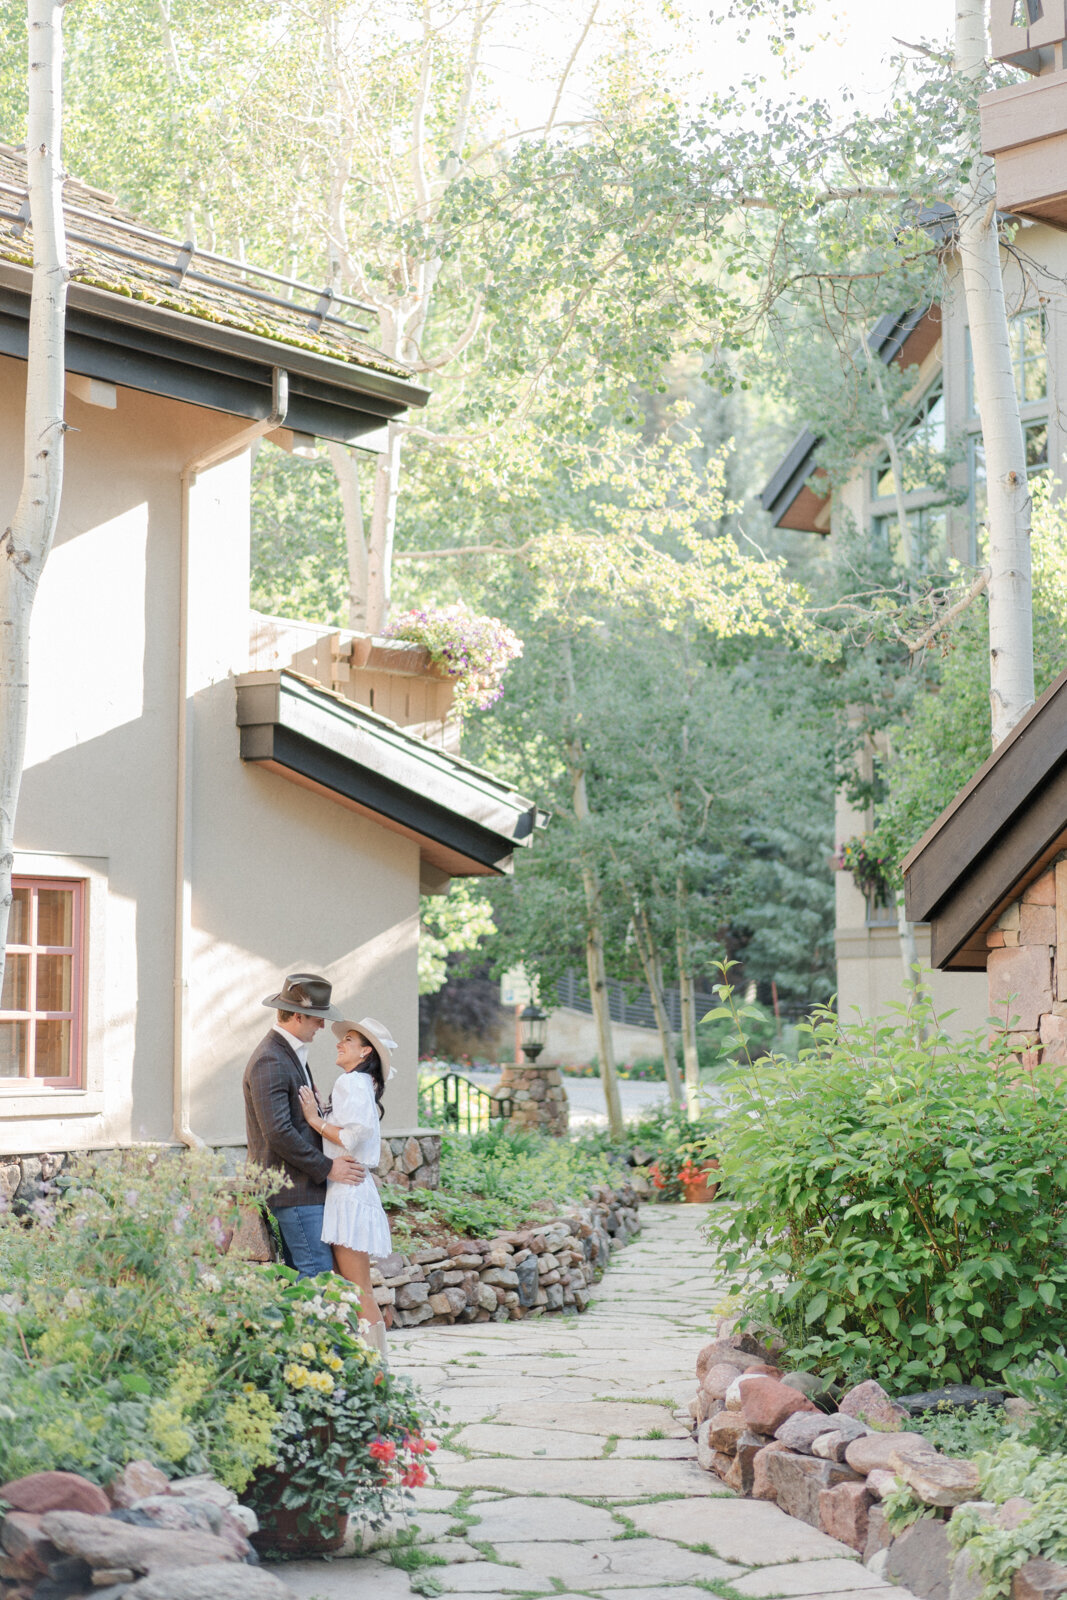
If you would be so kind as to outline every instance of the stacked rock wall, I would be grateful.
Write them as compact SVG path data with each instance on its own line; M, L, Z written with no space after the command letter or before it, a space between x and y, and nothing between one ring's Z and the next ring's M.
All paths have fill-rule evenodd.
M495 1093L510 1095L512 1108L509 1120L512 1126L558 1136L567 1134L569 1123L569 1106L559 1067L522 1063L501 1066L501 1082Z
M227 1600L283 1600L292 1592L276 1577L259 1566L250 1540L259 1527L254 1512L238 1503L233 1492L206 1476L171 1481L146 1460L128 1464L106 1491L71 1471L45 1471L0 1485L0 1498L10 1509L0 1516L0 1600L67 1600L92 1595L103 1599L188 1600L209 1594Z
M614 1248L626 1243L640 1229L636 1196L628 1186L617 1191L597 1189L588 1204L554 1220L487 1240L455 1239L405 1255L397 1253L378 1262L371 1272L375 1296L390 1326L517 1320L570 1307L583 1311L589 1303L589 1286L604 1272Z
M1067 851L1023 892L1022 896L1003 912L994 928L987 934L988 960L987 969L991 1015L1012 1028L1012 1040L1027 1067L1042 1061L1067 1066Z
M974 1462L945 1457L918 1432L905 1428L908 1419L943 1404L1006 1403L1003 1393L957 1386L895 1402L871 1379L838 1396L810 1373L782 1371L779 1346L720 1324L720 1337L701 1351L697 1363L698 1392L688 1408L694 1421L699 1464L743 1496L775 1502L782 1510L849 1546L861 1556L876 1581L908 1587L923 1600L980 1600L984 1582L971 1568L968 1551L952 1551L947 1524L957 1506L980 1504L984 1518L1004 1527L1026 1502L1008 1501L1001 1507L978 1500L979 1472ZM1012 1579L1011 1600L1048 1600L1067 1593L1067 1568L1038 1559L1021 1564ZM925 1517L894 1537L887 1525L882 1499L903 1483L928 1510Z

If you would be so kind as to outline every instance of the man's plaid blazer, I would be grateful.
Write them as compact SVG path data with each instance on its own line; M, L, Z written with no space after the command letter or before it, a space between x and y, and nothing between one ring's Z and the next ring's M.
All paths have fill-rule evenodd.
M245 1072L243 1082L249 1160L261 1168L276 1170L283 1185L266 1201L272 1211L299 1205L323 1205L326 1197L326 1180L332 1161L323 1153L320 1139L309 1128L300 1105L299 1091L306 1081L295 1050L272 1028L254 1051Z

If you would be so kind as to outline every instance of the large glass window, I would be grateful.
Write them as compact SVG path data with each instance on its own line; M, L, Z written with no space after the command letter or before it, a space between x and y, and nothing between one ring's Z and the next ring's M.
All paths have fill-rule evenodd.
M1046 317L1042 309L1036 308L1018 313L1009 321L1009 337L1017 397L1021 406L1047 401L1048 394L1047 333ZM977 418L977 407L970 333L968 328L966 345L967 369L968 416Z
M84 885L80 880L14 878L3 987L0 997L0 1081L23 1080L54 1086L79 1085L81 1080L83 1007L82 996Z
M1017 314L1009 324L1013 367L1025 443L1028 475L1036 477L1048 471L1049 465L1048 368L1046 348L1047 323L1044 311L1039 308ZM983 444L975 401L970 339L968 331L967 345L968 421L967 459L968 463L968 503L973 560L979 559L987 513L986 475Z

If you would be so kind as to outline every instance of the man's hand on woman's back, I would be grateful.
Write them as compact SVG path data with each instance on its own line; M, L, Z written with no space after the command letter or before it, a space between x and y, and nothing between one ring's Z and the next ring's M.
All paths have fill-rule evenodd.
M358 1185L365 1181L366 1175L366 1168L352 1157L346 1155L336 1158L332 1163L328 1176L328 1181Z

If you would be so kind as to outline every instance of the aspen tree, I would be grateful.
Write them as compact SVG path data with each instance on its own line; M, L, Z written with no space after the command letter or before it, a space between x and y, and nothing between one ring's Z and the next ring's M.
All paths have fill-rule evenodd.
M29 634L34 598L55 534L62 492L64 431L64 329L68 277L62 204L61 132L62 118L62 17L66 0L28 0L28 78L27 171L34 261L29 326L22 486L13 518L0 537L0 984L2 980L12 893L15 818L24 758L29 694Z

